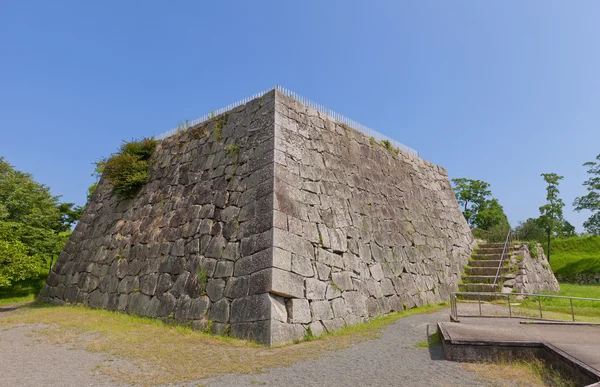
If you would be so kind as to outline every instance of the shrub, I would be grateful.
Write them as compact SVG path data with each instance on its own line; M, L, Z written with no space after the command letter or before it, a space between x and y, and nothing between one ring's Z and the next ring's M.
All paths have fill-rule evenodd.
M389 150L394 150L394 148L392 144L389 140L382 140L381 142L384 147Z
M104 164L104 175L113 186L113 193L123 199L129 199L134 197L142 186L148 182L150 171L150 159L156 147L156 140L145 138L138 141L125 142L120 148L119 152L113 155L106 160L99 162Z
M200 266L196 272L196 276L198 283L200 287L200 292L201 296L206 294L206 289L208 277L208 273L206 269L203 265L200 265Z
M539 250L537 246L537 242L530 242L528 245L530 253L531 256L535 258L539 258L540 254Z

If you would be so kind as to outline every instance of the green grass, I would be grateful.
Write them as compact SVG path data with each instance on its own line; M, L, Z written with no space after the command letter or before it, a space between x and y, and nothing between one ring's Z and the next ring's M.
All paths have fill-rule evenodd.
M4 305L16 302L27 301L32 301L42 288L47 274L40 278L29 279L15 284L9 288L0 288L0 305Z
M568 278L572 278L577 274L595 274L600 273L600 236L588 236L586 237L576 237L553 240L551 244L551 251L550 264L555 274Z
M430 336L429 335L428 341L419 342L415 344L415 347L420 348L428 348L433 346L438 345L441 343L441 339L438 332L437 331Z
M562 283L560 292L556 293L548 293L548 294L586 298L600 298L600 284L596 285L582 285ZM549 312L559 314L566 319L570 319L571 313L570 301L568 299L546 298L542 297L541 301L543 314ZM585 317L593 317L593 321L600 321L600 302L574 300L573 305L576 321L578 316ZM537 296L527 299L521 303L520 308L536 311L539 310L538 300ZM548 314L547 317L555 318ZM588 319L579 319L582 320L590 320ZM535 317L539 316L536 313Z
M29 295L14 297L1 298L0 301L0 306L1 306L18 303L27 302L31 302L35 300L35 295L33 294L29 294Z
M461 368L469 371L474 372L480 376L479 380L491 382L492 385L544 386L567 387L574 387L575 383L560 372L550 367L541 360L535 359L516 361L501 361L495 364L491 363L465 363L461 364Z

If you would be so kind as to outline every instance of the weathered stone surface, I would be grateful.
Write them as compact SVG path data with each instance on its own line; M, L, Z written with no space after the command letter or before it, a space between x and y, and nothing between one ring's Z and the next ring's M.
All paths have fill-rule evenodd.
M275 268L271 270L272 274L272 279L271 292L278 295L289 298L304 298L304 278L296 274Z
M308 300L304 299L289 299L286 303L288 315L290 323L297 324L305 324L311 322L311 313Z
M221 333L230 327L232 336L250 338L269 345L304 337L309 328L313 336L360 322L371 316L442 300L456 287L475 242L456 202L445 170L411 154L390 149L277 92L273 92L158 142L152 161L149 181L132 200L123 201L114 196L109 182L103 178L52 271L39 297L50 303L73 302L149 316L168 317L204 330L212 320L213 332ZM544 274L537 278L516 274L514 287L539 282L550 283ZM237 145L238 150L232 154L230 145Z
M322 300L326 298L327 283L316 279L310 278L305 281L306 291L306 298L309 300Z
M333 318L333 313L329 301L314 301L310 303L311 312L313 321L320 320L327 320Z

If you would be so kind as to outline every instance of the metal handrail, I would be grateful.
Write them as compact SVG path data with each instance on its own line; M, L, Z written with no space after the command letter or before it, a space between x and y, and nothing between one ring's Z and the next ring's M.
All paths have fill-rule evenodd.
M485 296L506 297L508 304L508 317L513 318L513 312L510 301L511 296L517 295L524 297L537 297L538 300L540 319L544 319L541 299L546 298L569 299L572 321L575 321L575 309L573 305L573 301L589 301L600 302L600 299L596 298L590 298L554 295L542 294L519 294L492 292L453 292L450 296L451 320L458 321L459 317L474 317L472 316L458 314L457 296L464 295L477 295L479 317L499 317L497 316L487 316L482 314L481 301L481 296ZM563 320L559 320L547 319L545 320L558 321L565 321Z
M508 246L512 231L513 230L509 229L505 242L503 250L500 261L498 266L493 285L496 286L497 282L499 276L500 270L502 266L505 254L507 250L507 246Z

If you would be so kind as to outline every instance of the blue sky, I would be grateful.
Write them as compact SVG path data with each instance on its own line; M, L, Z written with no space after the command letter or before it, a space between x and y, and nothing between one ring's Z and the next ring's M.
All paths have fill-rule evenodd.
M278 1L160 2L156 1L46 2L3 0L0 5L0 154L19 169L32 173L37 180L48 185L66 201L84 204L94 162L116 150L122 140L154 135L278 83L418 150L423 158L447 168L451 176L487 180L513 224L538 214L538 208L545 200L545 186L539 173L554 172L565 176L560 191L566 204L565 217L579 229L589 213L573 213L571 203L576 196L584 194L585 168L580 165L600 154L600 3L592 1Z

